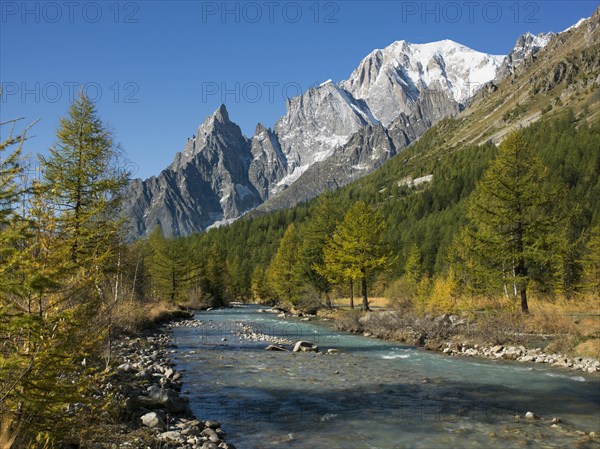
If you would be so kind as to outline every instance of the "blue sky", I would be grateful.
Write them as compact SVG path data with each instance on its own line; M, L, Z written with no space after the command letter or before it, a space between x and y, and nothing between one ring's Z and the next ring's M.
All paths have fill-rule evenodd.
M128 1L28 2L1 0L0 5L0 82L4 91L0 103L0 121L23 116L28 123L39 118L26 149L31 152L44 152L51 146L59 118L65 114L73 93L83 86L90 97L95 98L102 119L111 126L131 161L138 166L136 176L147 177L165 168L207 115L211 114L224 100L233 121L239 124L246 135L251 136L258 121L271 128L285 110L285 96L293 96L328 79L339 81L346 78L368 52L401 39L417 43L451 39L480 51L495 54L506 54L523 32L561 31L583 17L589 17L599 5L600 1L396 1L378 2L356 1L259 1L255 2L187 1Z

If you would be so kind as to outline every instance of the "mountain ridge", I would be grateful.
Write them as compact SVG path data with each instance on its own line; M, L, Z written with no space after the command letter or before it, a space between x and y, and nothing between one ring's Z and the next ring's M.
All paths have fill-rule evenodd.
M252 138L244 136L238 126L230 120L226 106L222 105L198 127L197 133L187 141L183 151L176 155L172 164L158 176L131 182L126 209L134 224L130 237L135 238L148 233L156 226L161 226L168 237L186 235L232 221L253 209L264 212L286 207L310 199L323 191L338 188L371 172L416 140L437 121L457 114L484 90L494 90L497 83L533 61L539 53L556 35L526 33L518 39L513 51L505 57L481 53L450 40L417 45L398 40L382 50L374 50L362 60L348 79L336 84L329 80L287 101L287 111L271 129L259 123ZM477 55L474 69L447 65L446 60L465 60L465 55ZM475 91L471 91L471 83L477 83ZM388 91L379 88L388 85Z

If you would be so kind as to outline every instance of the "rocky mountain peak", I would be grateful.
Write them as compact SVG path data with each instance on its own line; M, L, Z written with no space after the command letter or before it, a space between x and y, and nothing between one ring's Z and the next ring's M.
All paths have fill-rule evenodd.
M526 32L518 38L512 50L504 59L496 75L496 81L506 76L514 74L520 67L529 65L535 59L538 52L545 47L556 34L551 32L534 35L530 32Z
M221 104L217 110L213 113L212 118L216 121L222 124L225 124L230 122L229 115L225 104Z

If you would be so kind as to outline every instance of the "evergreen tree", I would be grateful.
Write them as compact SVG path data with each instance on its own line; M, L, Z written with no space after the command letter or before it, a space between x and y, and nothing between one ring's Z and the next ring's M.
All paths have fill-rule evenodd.
M596 295L600 295L600 224L592 228L590 232L590 237L586 246L586 251L583 259L584 273L584 281L586 290Z
M422 276L421 252L419 247L417 243L414 243L410 249L406 261L404 269L406 278L415 285L419 282Z
M103 406L104 401L91 395L101 377L83 361L99 355L102 337L106 329L106 315L97 300L105 295L106 267L118 230L107 239L98 235L105 230L106 216L118 216L118 211L98 206L106 198L101 185L93 186L94 193L85 204L81 202L79 211L95 223L87 234L79 233L78 247L96 248L79 259L74 257L74 229L87 227L87 223L68 219L69 203L58 189L65 186L59 182L69 176L68 170L61 174L55 159L61 155L59 150L47 160L42 160L42 174L50 173L54 177L29 185L19 159L20 148L7 157L0 157L0 285L0 338L2 342L2 363L0 369L0 420L12 416L24 430L17 445L27 446L27 438L33 439L41 432L49 432L58 442L88 413L67 408L69 404L80 403L90 412ZM83 135L87 125L84 120L80 124L80 131ZM103 183L111 178L111 173L103 173ZM9 146L24 139L10 139ZM0 148L5 151L5 141ZM85 146L80 153L88 151Z
M89 296L100 289L100 278L106 267L112 263L121 240L124 227L120 212L121 192L129 177L120 165L118 149L114 142L112 133L107 129L98 116L95 106L83 93L72 104L66 117L61 118L57 134L57 140L48 157L40 157L44 179L41 185L41 201L52 206L49 212L57 218L56 229L60 239L60 245L69 255L72 273L78 272L78 283L90 285Z
M22 198L24 191L19 179L23 172L23 167L21 163L22 154L22 147L26 137L25 133L14 136L12 130L8 137L0 143L0 292L7 292L10 288L11 270L17 262L19 247L27 233L28 224L16 209Z
M268 283L270 287L280 300L290 301L294 305L300 301L303 289L299 253L301 245L299 235L294 224L290 224L286 230L281 240L276 253L267 271L267 275Z
M314 206L311 211L308 221L301 229L302 242L300 250L300 261L303 277L319 292L325 294L327 307L331 307L330 298L331 284L328 280L316 267L323 265L323 250L328 238L332 236L336 226L343 216L339 207L335 202L331 194L327 192L318 197Z
M151 286L152 297L156 299L168 299L173 302L183 299L189 285L191 268L189 264L189 258L183 244L183 240L179 239L166 239L163 234L162 230L159 225L152 233L149 237L146 251L145 264L151 277L152 288Z
M360 281L363 306L364 311L369 310L367 288L367 281L370 275L388 266L392 259L389 251L383 240L385 233L385 223L379 212L368 206L363 201L358 201L350 209L345 216L343 221L336 227L333 237L328 241L324 249L324 265L321 266L321 270L331 282L338 282L342 279L348 281Z
M515 131L506 137L500 146L498 158L492 163L474 192L467 216L469 221L467 232L462 234L463 240L460 244L469 251L469 257L473 257L486 281L495 285L502 284L509 295L519 298L522 311L528 313L527 293L534 270L545 270L549 272L556 270L553 259L552 249L556 247L553 235L555 221L549 214L552 203L558 196L552 194L547 183L547 170L536 155L532 152L530 144L524 137L522 131Z
M225 295L226 288L225 287L225 258L219 246L215 242L209 248L204 266L204 281L202 290L211 306L216 307L226 305L227 301Z

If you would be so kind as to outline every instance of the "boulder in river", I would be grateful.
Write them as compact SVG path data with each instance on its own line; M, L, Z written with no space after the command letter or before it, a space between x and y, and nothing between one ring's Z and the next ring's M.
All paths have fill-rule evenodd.
M296 341L294 348L293 347L293 352L318 352L318 348L316 344L306 341L298 341L297 343Z

